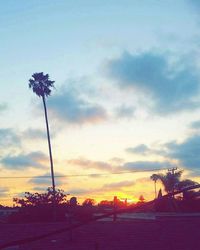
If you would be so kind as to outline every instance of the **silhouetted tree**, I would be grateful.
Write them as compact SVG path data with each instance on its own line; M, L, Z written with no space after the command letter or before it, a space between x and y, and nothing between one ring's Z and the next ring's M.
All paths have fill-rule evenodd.
M198 184L198 183L193 181L189 179L185 179L187 180L182 180L182 181L178 183L177 188L179 190L181 190L188 187L193 186ZM183 194L183 199L185 200L189 200L194 199L198 196L198 192L194 191L195 190L191 190L189 191L184 191Z
M25 192L24 198L14 198L13 201L17 204L15 205L19 205L22 207L34 207L47 205L51 204L55 197L55 199L55 204L58 205L62 204L66 202L66 197L67 197L64 193L64 191L59 189L55 190L55 195L54 197L54 193L52 187L49 187L45 193L35 193Z
M173 192L173 191L178 189L176 189L178 184L179 182L180 184L180 179L182 172L183 171L178 171L174 173L171 173L169 170L165 175L163 174L156 174L157 178L158 181L159 179L162 183L166 192L169 193Z
M173 173L173 172L168 171L165 175L163 174L155 174L154 177L161 181L163 185L165 190L167 193L171 193L174 191L179 191L187 187L192 186L198 184L198 183L193 181L189 179L183 180L181 180L181 176L183 172L184 171L178 171ZM151 176L150 178L152 179Z
M84 200L82 204L82 206L94 206L95 202L96 203L94 199L88 198Z
M77 198L75 197L71 197L69 202L70 206L75 207L78 205Z
M139 199L139 203L144 203L145 199L143 195L140 195L138 201Z
M67 198L66 200L67 195L65 195L64 191L59 189L55 190L55 194L53 191L52 187L49 187L46 192L40 193L35 192L37 193L26 192L23 198L14 198L13 200L17 206L21 206L20 207L17 213L10 217L10 222L35 222L48 221L52 221L52 216L54 216L54 210L52 210L52 203L53 201L56 206L56 220L64 220L65 218L65 214L67 210Z
M193 186L197 184L198 184L198 183L189 179L184 179L186 180L183 180L178 183L176 188L179 190L180 190L187 187Z
M162 190L160 188L158 194L158 199L161 199L162 197Z
M113 201L103 200L99 202L98 206L102 208L109 208L113 207Z
M158 199L156 199L155 206L156 211L164 212L167 211L198 211L198 192L192 190L188 191L183 189L194 186L199 183L193 181L189 179L181 180L181 176L183 172L184 171L179 171L175 172L176 169L172 168L174 169L170 170L165 174L156 174L155 176L161 181L163 185L165 190L169 195L168 197L163 197L161 192L159 191ZM183 191L183 197L180 196L175 198L174 200L174 196L173 192L179 191ZM196 210L193 208L196 207Z
M54 86L54 82L56 81L51 81L48 74L45 74L42 72L38 73L35 73L33 74L31 79L29 79L29 86L37 96L42 97L44 109L46 125L48 142L49 149L49 153L51 168L52 186L53 190L53 194L55 197L55 186L54 171L52 154L51 145L49 128L48 121L48 117L47 113L46 102L45 98L47 98L51 93L51 88L55 87ZM57 202L55 201L54 201L52 202Z
M155 197L156 199L157 196L156 183L159 178L157 174L152 174L154 175L151 175L150 179L154 181L154 185Z

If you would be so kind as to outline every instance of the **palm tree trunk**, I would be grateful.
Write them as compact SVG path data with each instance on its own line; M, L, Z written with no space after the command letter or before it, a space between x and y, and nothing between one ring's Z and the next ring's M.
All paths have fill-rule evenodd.
M156 185L156 181L154 181L154 185L155 193L155 200L157 197L157 192Z
M47 134L48 143L49 153L50 160L51 172L52 183L53 193L53 198L54 214L54 219L56 219L55 202L55 197L56 193L55 188L55 182L54 173L53 160L51 146L50 135L48 121L47 109L46 106L45 97L43 94L42 98L44 107L45 115L46 126Z

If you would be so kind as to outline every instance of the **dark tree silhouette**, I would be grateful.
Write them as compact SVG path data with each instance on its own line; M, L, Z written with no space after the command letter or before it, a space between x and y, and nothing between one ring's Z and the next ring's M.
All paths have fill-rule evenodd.
M78 204L77 198L75 197L71 197L69 203L71 207L76 207Z
M44 109L46 125L47 133L48 145L49 149L49 153L51 169L52 185L54 200L53 202L55 203L55 182L54 173L53 160L51 146L50 135L48 121L48 117L47 113L46 102L45 98L47 98L51 93L51 88L55 87L54 86L54 81L49 80L49 75L42 72L38 73L35 73L33 74L31 79L29 79L29 86L37 96L42 97Z
M62 220L62 222L65 218L65 216L66 208L68 203L67 200L67 196L64 192L64 191L60 189L56 189L54 194L52 187L50 187L47 189L48 190L41 193L35 192L36 193L30 192L25 192L24 196L23 197L19 197L13 198L15 205L20 208L18 208L18 212L9 217L9 222L14 223L19 222L21 223L26 222L37 222L48 221L48 222L52 221L52 217L57 220ZM52 209L52 204L54 204L56 209ZM56 215L55 213L56 210Z
M84 200L82 204L82 206L90 206L88 207L92 206L90 207L94 206L95 202L96 203L94 199L88 198Z
M159 178L160 177L156 174L152 174L154 175L151 175L150 179L154 181L154 186L155 196L155 200L157 197L157 190L156 185L157 181Z
M156 174L157 180L160 180L163 185L166 192L169 193L170 193L176 190L175 188L178 184L180 182L180 178L182 173L182 171L177 171L179 172L171 173L169 170L165 175L163 174ZM150 178L152 179L151 176Z
M140 195L138 199L138 203L144 203L145 201L145 199L143 195Z
M177 189L179 190L183 189L187 187L193 186L198 184L198 182L193 181L189 179L187 179L180 181L177 185Z
M184 180L181 180L181 178L183 171L178 171L173 173L173 172L168 171L166 174L155 174L150 177L153 181L153 178L157 180L160 180L163 185L166 192L168 193L172 193L175 191L179 191L184 188L198 184L198 183L188 179Z
M54 197L53 189L49 187L47 190L47 192L41 193L35 193L25 192L24 198L13 198L13 201L17 204L15 205L19 205L22 207L34 207L48 205L53 203ZM55 204L58 205L67 202L66 197L67 199L67 195L65 195L63 190L58 189L56 190L55 191Z
M113 206L113 201L103 200L99 202L98 206L102 208L112 208Z

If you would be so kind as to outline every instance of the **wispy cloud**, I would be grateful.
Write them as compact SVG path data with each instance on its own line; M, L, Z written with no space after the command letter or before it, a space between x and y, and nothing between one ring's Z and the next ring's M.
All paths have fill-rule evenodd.
M153 103L153 108L154 112L161 114L173 113L174 112L197 107L197 103L192 100L199 92L199 80L195 69L183 62L176 65L171 66L166 56L161 54L157 54L149 52L138 54L132 54L125 52L118 58L109 61L106 66L107 73L121 88L129 90L134 89L135 93L144 93L147 98L147 103L150 99Z
M36 140L41 139L39 140L45 139L47 138L46 131L44 130L38 129L28 128L27 130L23 131L22 136L25 139Z
M0 145L1 147L16 146L20 146L21 141L19 135L16 133L15 133L13 129L9 128L0 128Z
M85 169L96 169L100 170L111 171L113 168L114 167L110 164L106 162L100 161L92 161L84 158L80 158L78 159L74 159L68 160L69 165L70 164L79 166Z
M125 118L129 119L133 118L133 117L135 113L135 108L133 106L129 106L125 105L122 104L122 105L116 108L115 111L115 115L116 117L121 119Z
M135 182L131 180L132 181L126 181L114 182L103 185L101 189L105 191L110 191L115 190L116 192L116 188L119 192L120 189L128 187L134 186Z
M50 173L45 173L45 174L38 176L36 176L30 179L29 182L30 183L36 185L44 186L48 187L52 186L52 182L51 175ZM56 178L55 176L55 180L56 186L60 185L64 183L66 184L67 182L65 181L65 177L61 178ZM63 174L61 173L56 172L55 175L56 176L63 176Z
M141 171L148 170L150 171L156 169L165 169L174 166L174 164L173 164L168 161L161 162L157 161L135 161L133 162L127 162L123 165L123 169L126 170L134 170Z
M0 103L0 113L7 110L8 109L8 105L5 103Z
M125 151L132 154L143 155L148 155L153 154L162 156L166 153L164 149L160 148L156 149L152 147L148 147L148 146L144 144L140 144L134 147L129 147L125 149Z
M72 195L83 195L92 194L90 193L97 195L108 192L112 191L114 192L122 190L125 188L131 187L135 185L135 182L133 181L122 181L118 182L112 182L105 184L102 186L98 188L87 189L81 188L73 188L69 190L69 193Z
M34 152L27 154L23 154L13 155L9 155L2 158L1 163L2 164L4 168L12 170L21 170L29 168L46 168L46 166L44 162L48 160L48 158L46 155L39 151L35 152Z
M115 164L111 164L107 162L97 161L93 161L86 159L73 159L68 161L69 164L71 164L79 166L84 169L95 169L101 171L106 171L109 173L117 173L129 171L135 171L140 172L148 170L150 171L156 169L165 169L173 166L173 164L168 161L137 161L121 163L117 165ZM98 177L98 174L95 175Z
M9 190L9 188L1 187L0 188L0 197L6 196L8 194Z
M200 154L199 156L200 148L200 136L196 134L186 138L183 142L171 141L160 145L160 149L158 148L151 148L144 144L141 144L135 147L127 148L126 151L130 153L142 155L150 155L154 154L158 156L162 156L165 160L161 162L140 161L136 162L127 162L123 165L124 169L136 169L147 170L159 168L158 169L173 167L174 165L172 162L176 161L178 166L194 171L200 170ZM195 121L190 125L192 128L199 129L200 127L199 121Z
M74 196L79 195L83 195L90 194L91 193L91 189L77 188L71 188L73 189L69 189L68 192L70 195Z
M198 121L195 121L190 124L190 128L195 129L200 129L200 120L196 120Z
M134 147L132 147L126 148L126 152L130 153L139 154L145 155L150 152L152 151L144 144L139 144L141 145L138 145Z
M167 144L166 145L168 151L167 155L173 159L176 159L180 161L181 165L193 170L197 170L200 169L200 153L199 155L200 149L200 137L199 135L195 135L193 136L188 138L184 141L182 143L178 143L175 141L172 142Z
M53 96L49 99L48 106L50 111L54 116L55 117L62 122L65 122L73 124L79 124L98 123L106 120L107 118L107 113L104 107L96 103L88 101L87 99L83 97L78 93L73 90L69 90L66 88L62 88L58 94Z

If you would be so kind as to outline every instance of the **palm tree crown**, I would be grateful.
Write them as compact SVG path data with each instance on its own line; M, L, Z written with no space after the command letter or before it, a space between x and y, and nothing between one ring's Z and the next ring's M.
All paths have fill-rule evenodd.
M182 171L179 171L174 173L169 172L168 171L166 175L165 175L160 178L161 181L165 187L166 192L169 193L174 191L177 190L178 186L179 182L180 184L180 180L182 173Z
M152 174L150 177L150 179L154 181L155 182L159 179L159 175L157 174Z
M38 73L34 73L32 76L32 79L29 79L29 88L32 88L33 92L40 97L48 97L51 93L51 88L54 87L54 81L49 80L49 75L42 72Z
M180 179L182 174L182 171L179 171L174 173L168 172L164 175L162 174L157 174L157 179L159 179L162 183L164 187L166 192L168 193L172 192L178 188L178 184L180 183Z

